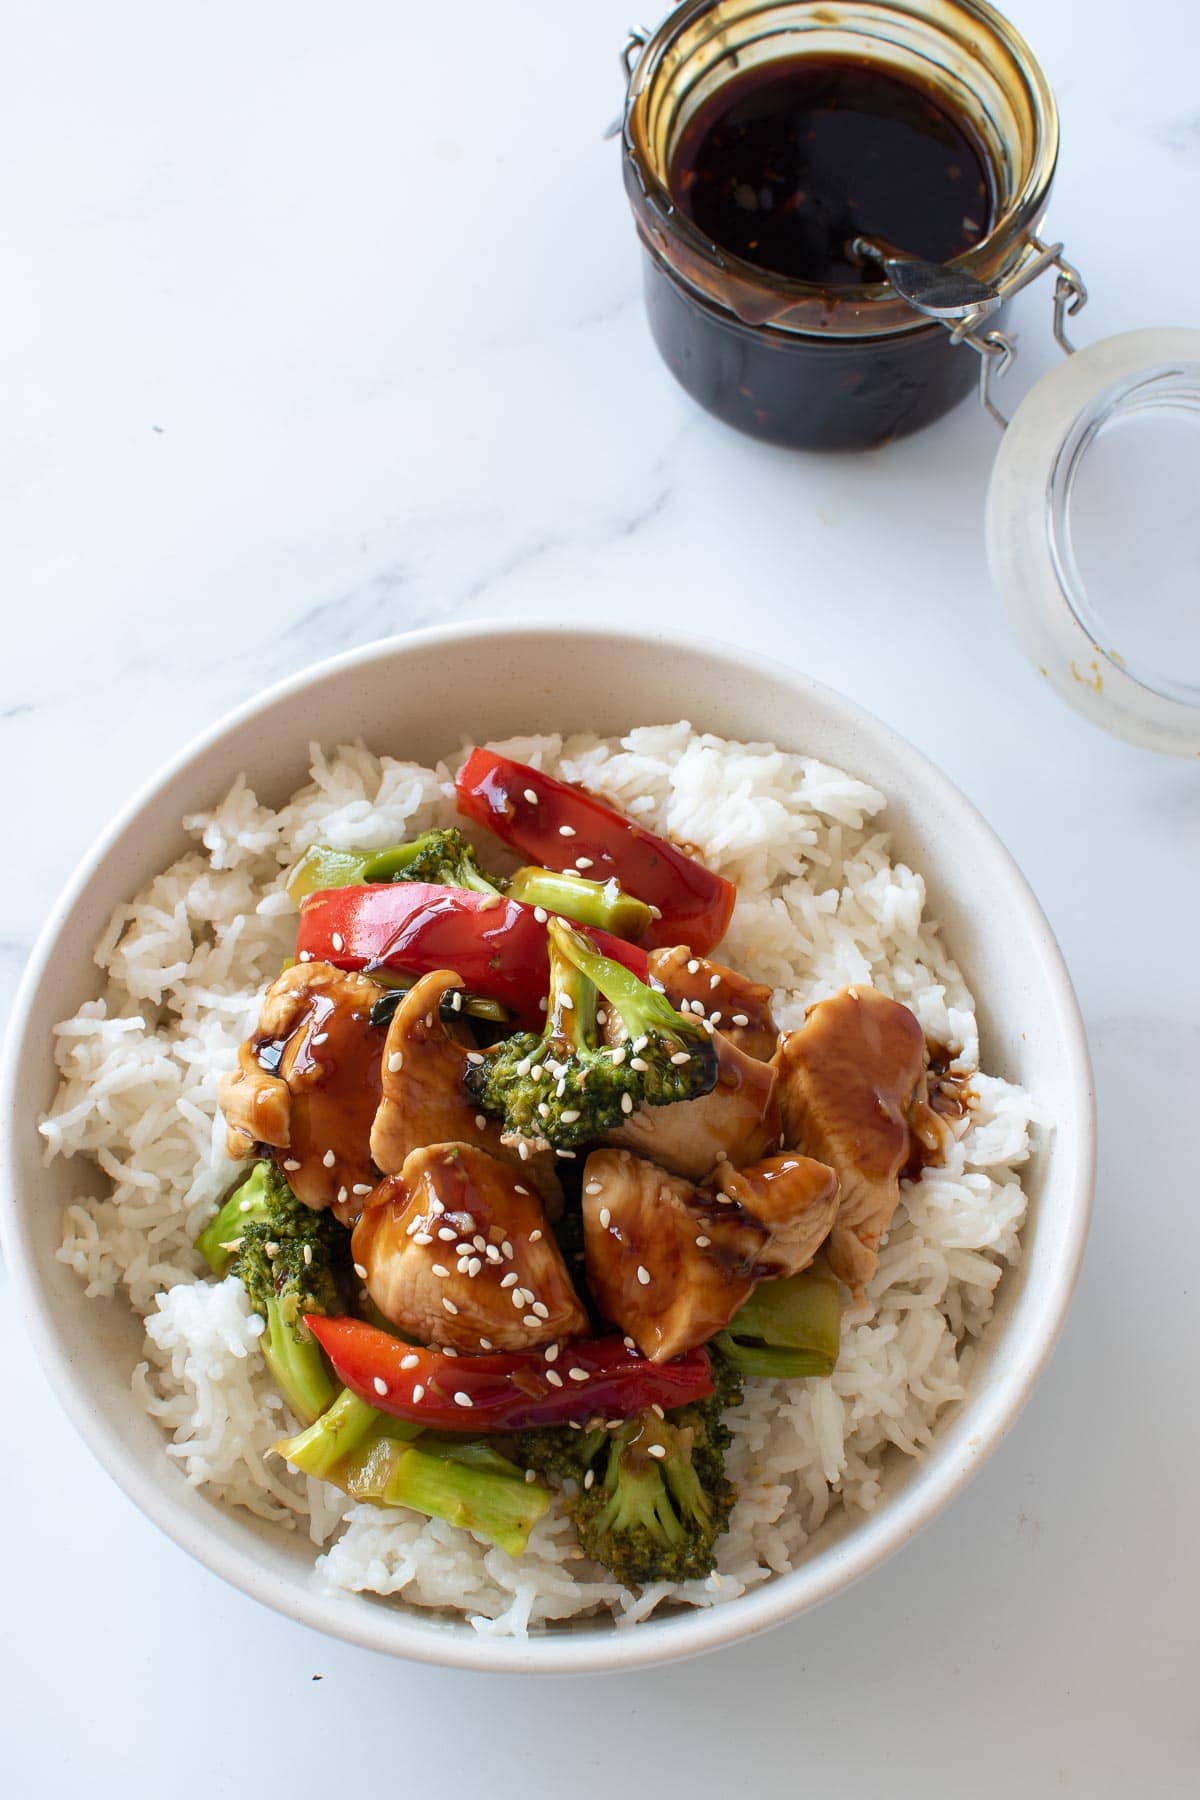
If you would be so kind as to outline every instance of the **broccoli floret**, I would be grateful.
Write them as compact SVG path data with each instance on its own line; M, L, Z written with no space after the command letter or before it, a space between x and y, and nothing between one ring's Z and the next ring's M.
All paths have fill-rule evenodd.
M626 1060L640 1078L637 1098L644 1104L655 1106L694 1099L712 1091L718 1079L718 1052L711 1032L698 1016L677 1012L663 991L651 988L620 963L603 955L586 935L572 928L559 918L550 921L551 943L596 987L610 1009L617 1012L630 1042L626 1048Z
M453 827L431 831L408 843L387 851L375 853L368 861L367 881L416 881L442 884L486 894L499 895L505 891L505 885L501 880L486 873L477 862L474 847L465 840L458 829Z
M322 1351L303 1323L304 1313L337 1315L347 1310L348 1235L330 1213L313 1211L298 1200L277 1168L264 1160L230 1198L196 1243L218 1274L232 1273L241 1280L254 1310L265 1322L260 1344L274 1380L294 1415L307 1426L328 1407L337 1392Z
M627 1585L702 1578L713 1570L715 1541L725 1529L737 1492L724 1474L724 1455L731 1438L722 1413L741 1402L741 1381L735 1369L713 1357L714 1393L707 1399L673 1411L664 1419L651 1409L611 1430L573 1431L563 1426L517 1433L511 1442L514 1461L567 1485L563 1500L584 1551Z
M287 883L288 894L297 903L314 891L372 883L416 881L442 884L493 895L504 893L505 883L489 875L478 865L473 848L455 827L430 832L410 842L374 851L340 850L326 845L312 844L291 871Z
M507 1129L525 1138L540 1139L567 1150L594 1141L636 1107L640 1094L640 1078L626 1055L618 1060L600 1044L595 986L561 950L558 928L569 930L561 920L551 919L549 947L550 976L546 1028L541 1036L525 1031L505 1039L477 1063L468 1064L464 1079L467 1092L482 1111L502 1119Z

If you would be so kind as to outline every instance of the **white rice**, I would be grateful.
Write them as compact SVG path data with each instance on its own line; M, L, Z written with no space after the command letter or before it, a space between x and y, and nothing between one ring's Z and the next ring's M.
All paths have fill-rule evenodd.
M146 1321L145 1359L133 1376L136 1397L161 1422L186 1478L219 1498L328 1544L313 1578L347 1589L401 1596L411 1605L464 1611L481 1634L520 1634L598 1608L632 1624L666 1601L714 1605L794 1565L832 1507L872 1508L889 1451L917 1456L929 1442L941 1409L962 1397L971 1344L987 1324L1004 1264L1015 1262L1026 1203L1016 1171L1028 1156L1033 1104L1018 1088L977 1073L975 1112L943 1165L906 1188L865 1307L845 1315L840 1361L831 1381L747 1382L745 1405L733 1413L729 1471L741 1494L709 1580L630 1593L580 1556L569 1521L553 1507L518 1560L438 1520L347 1503L338 1490L301 1478L264 1453L288 1422L254 1347L259 1328L237 1280L204 1281L192 1241L234 1179L216 1106L217 1083L255 1020L260 992L293 948L294 921L282 878L310 842L376 847L453 820L453 760L429 770L352 745L326 756L314 745L311 781L277 813L263 807L241 779L213 811L184 821L197 846L115 914L95 954L105 979L102 995L55 1031L61 1086L43 1128L50 1155L83 1155L98 1167L94 1196L67 1208L61 1254L95 1297L123 1292ZM697 846L705 861L739 883L739 904L721 956L774 987L779 1024L797 1026L811 1000L864 981L910 1005L928 1034L955 1051L961 1068L979 1069L973 999L928 919L921 874L890 860L879 791L814 759L696 734L685 723L635 729L622 739L514 739L501 749L605 794L652 827Z

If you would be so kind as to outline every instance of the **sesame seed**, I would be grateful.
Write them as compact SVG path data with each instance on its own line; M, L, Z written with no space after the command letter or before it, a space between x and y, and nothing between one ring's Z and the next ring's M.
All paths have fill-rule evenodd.
M524 1479L527 1484L533 1484L536 1480L536 1471L531 1468L525 1470L524 1475Z
M546 1013L548 1010L548 998L544 995L539 1001L539 1009L542 1013Z
M595 1477L594 1470L589 1468L584 1475L583 1486L585 1491L590 1490L594 1482Z
M454 1397L455 1404L461 1407L470 1408L473 1404L471 1397L465 1392L460 1390L455 1392Z
M519 1184L514 1184L514 1192L527 1197L529 1196L529 1190Z
M561 1115L561 1119L563 1123L568 1124L577 1122L581 1115L578 1109L564 1109Z
M416 1354L406 1354L401 1360L399 1365L401 1369L410 1369L418 1366L420 1359Z
M482 1260L477 1257L472 1257L466 1267L466 1272L469 1278L475 1278L480 1272L483 1266Z
M521 1310L528 1304L525 1292L522 1288L516 1287L511 1291L510 1298L515 1309Z
M413 1237L414 1244L422 1246L426 1246L434 1242L432 1234L425 1232L416 1232Z
M720 1010L714 1010L708 1022L713 1026L718 1025L721 1021L723 1016Z
M426 1013L424 1021L426 1029L432 1029L433 1021L433 1016L432 1011Z
M443 1309L450 1315L457 1315L458 1309L456 1305L447 1298L443 1297L442 1302Z
M660 920L662 916L661 909L649 902L649 910L653 919Z
M678 1066L691 1061L690 1053L680 1051L673 1054L670 1059L672 1065Z
M559 826L559 835L567 838L574 837L576 833L575 829L569 825L564 825Z
M432 1272L434 1276L446 1280L449 1276L449 1270L443 1265L439 1263L432 1264Z
M538 1318L531 1313L522 1318L522 1325L529 1329L536 1329L540 1322Z
M437 1232L437 1236L440 1241L449 1242L455 1241L458 1235L454 1229L448 1226L440 1226Z
M535 1081L540 1080L545 1072L543 1065L539 1064L527 1065L524 1072L528 1073Z
M548 919L548 914L545 908L537 905L534 910L535 920L539 923L546 923Z
M295 1159L288 1159L283 1162L283 1169L288 1172L294 1172L300 1169L302 1165L300 1161ZM241 1210L248 1210L251 1204L251 1201L243 1201Z
M483 1063L485 1059L483 1053L476 1051L466 1053L466 1060L469 1064L477 1066Z
M626 1050L624 1046L619 1046L612 1049L610 1053L614 1066L619 1066L624 1062L626 1055Z
M636 1273L638 1282L644 1286L649 1285L651 1281L651 1277L649 1272L644 1265L638 1265Z
M306 962L313 960L313 952L308 950L304 950L299 953L299 961Z
M603 1026L607 1024L608 1019L608 1015L606 1010L602 1008L598 1008L596 1014L596 1021L599 1026Z
M484 1253L489 1263L495 1264L499 1264L502 1259L499 1250L493 1245L488 1245Z
M631 1352L637 1353L637 1345L634 1339L630 1335L625 1335L622 1341L625 1348Z
M632 1113L634 1109L631 1096L627 1093L623 1093L621 1097L621 1109L624 1114L628 1115Z
M582 856L576 859L575 865L577 869L584 870L593 867L593 859Z
M485 1351L490 1351L493 1347L492 1341L488 1337L481 1336L479 1339L480 1348Z
M562 1160L576 1160L576 1152L560 1148L557 1148L555 1153L558 1158Z
M536 1301L532 1303L530 1310L538 1319L545 1321L549 1319L549 1310L545 1303Z
M486 1128L488 1121L486 1115L481 1113L475 1115L475 1125L478 1130L482 1131Z
M343 1203L347 1201L348 1197L348 1190L345 1185L339 1187L337 1198L338 1203Z
M322 1158L323 1165L327 1168L333 1168L336 1160L334 1151L331 1148L326 1150Z
M457 1012L461 1010L462 1006L462 994L460 990L452 990L450 997L450 1002L451 1010Z
M451 1357L457 1357L458 1353L457 1349L449 1345L441 1346L441 1354Z
M425 1388L423 1384L418 1383L413 1386L411 1397L413 1403L418 1403L424 1398Z
M584 1192L591 1195L599 1194L603 1189L603 1184L599 1181L594 1180L585 1184Z
M698 1235L695 1240L696 1246L703 1248L708 1247L711 1243L711 1239L705 1235Z
M320 1045L328 1041L329 1034L325 1031L312 1036L311 1043L314 1045Z
M647 1445L647 1454L657 1459L661 1459L665 1457L666 1453L665 1445L657 1444Z
M699 972L700 964L698 959L693 958L688 960L686 967L688 972L693 975Z
M665 1420L665 1413L663 1407L657 1403L651 1403L650 1410L661 1420Z
M578 1382L584 1382L589 1379L589 1375L588 1371L578 1366L574 1366L568 1369L568 1375L571 1380Z
M530 1153L528 1144L525 1139L521 1139L518 1143L518 1151L522 1161L527 1161Z
M336 953L344 951L344 939L341 933L334 932L331 937L331 944Z
M549 1116L550 1110L548 1104L544 1102L539 1102L537 1109L539 1116L544 1119Z
M747 1026L749 1022L748 1015L742 1013L732 1014L732 1023L736 1026L742 1027Z
M381 1396L385 1396L388 1392L388 1388L387 1384L382 1378L377 1376L373 1381L374 1390Z
M602 1228L607 1229L611 1221L611 1210L607 1207L602 1207L599 1212L598 1218Z
M638 1072L643 1072L647 1071L649 1066L643 1058L639 1057L633 1057L630 1064L631 1068Z
M391 1073L398 1073L403 1067L404 1057L402 1052L396 1051L388 1054L388 1071Z
M548 1368L545 1372L545 1377L548 1383L553 1387L560 1388L564 1385L562 1377L552 1368Z
M518 1283L519 1277L515 1271L511 1271L501 1278L500 1286L503 1290L513 1287Z
M571 996L565 992L559 995L559 1003L566 1011L574 1010L574 1002Z
M430 1199L429 1208L432 1213L439 1216L445 1212L445 1207L443 1202L436 1196Z
M364 1183L357 1183L352 1186L352 1193L357 1196L364 1196L368 1194L372 1191L370 1184Z
M556 1342L546 1347L544 1354L544 1358L546 1362L552 1364L557 1360L560 1352L560 1347Z
M353 1265L355 1273L359 1279L365 1281L368 1276L368 1271L361 1263L355 1262Z
M645 1049L649 1043L649 1039L648 1035L644 1034L634 1041L633 1047L634 1053L639 1053Z
M542 1239L543 1235L541 1229L535 1229L530 1232L528 1240L530 1244L536 1243Z
M312 1246L307 1244L303 1248L303 1259L306 1266L311 1266L313 1258Z
M710 990L714 990L719 987L721 977L717 974L713 974L709 980L709 984Z
M512 1242L509 1239L505 1238L502 1242L500 1247L503 1255L510 1260L514 1254Z
M538 804L538 795L532 788L526 788L523 792L523 796L527 802L533 805Z

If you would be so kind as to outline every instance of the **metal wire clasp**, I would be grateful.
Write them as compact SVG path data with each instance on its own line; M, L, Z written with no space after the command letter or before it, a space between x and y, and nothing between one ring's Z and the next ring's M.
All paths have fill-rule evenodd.
M1048 246L1033 236L1029 241L1035 256L1001 286L1002 301L1007 301L1052 267L1057 271L1053 299L1054 308L1053 335L1064 354L1073 355L1075 347L1066 334L1066 320L1076 315L1088 301L1087 287L1077 269L1064 258L1062 241ZM947 328L952 342L968 344L980 357L979 401L1003 431L1010 421L993 400L992 382L1005 376L1018 354L1015 337L998 329L983 329L984 315L977 314Z

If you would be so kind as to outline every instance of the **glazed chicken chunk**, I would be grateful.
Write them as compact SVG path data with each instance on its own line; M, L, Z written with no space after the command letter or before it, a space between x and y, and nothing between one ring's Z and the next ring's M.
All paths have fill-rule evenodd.
M539 1198L517 1170L470 1143L440 1143L412 1150L399 1173L386 1177L368 1199L351 1241L355 1267L376 1306L401 1330L424 1343L468 1353L532 1348L588 1331L588 1319L575 1292Z
M777 1048L778 1034L772 1011L772 990L719 963L696 955L685 945L652 951L648 958L651 977L663 988L674 1007L708 1017L739 1051L762 1062L769 1062Z
M309 962L286 969L267 989L261 1005L258 1031L239 1047L237 1069L223 1079L218 1096L226 1120L228 1155L240 1161L262 1143L279 1151L278 1160L296 1196L311 1208L335 1207L344 1223L355 1216L376 1181L370 1154L372 1124L380 1097L380 1060L385 1033L370 1022L371 1007L384 991L366 976L343 972L325 963Z
M853 987L811 1007L803 1027L783 1037L774 1063L779 1072L785 1143L830 1164L837 1173L842 1193L828 1248L829 1263L835 1272L859 1297L878 1266L878 1250L899 1202L899 1178L910 1152L911 1140L907 1114L924 1083L927 1050L922 1030L911 1010L868 987Z
M779 1146L781 1122L774 1067L743 1052L718 1031L715 1036L719 1059L717 1086L699 1098L656 1107L643 1106L622 1126L608 1134L606 1141L650 1158L669 1171L695 1181L705 1178L720 1160L739 1164L755 1161Z
M503 1161L526 1164L530 1180L553 1210L561 1203L561 1189L554 1170L554 1155L527 1149L523 1158L518 1147L503 1142L500 1125L477 1110L462 1087L469 1056L479 1055L466 1022L442 1017L443 998L464 989L463 980L452 970L439 970L422 977L397 1005L388 1027L381 1063L382 1096L370 1135L371 1152L378 1168L386 1173L400 1173L411 1151L426 1145L456 1142L476 1145Z
M721 1188L701 1188L626 1150L598 1150L589 1157L584 1173L583 1208L588 1279L599 1308L653 1361L664 1362L704 1342L727 1325L764 1276L791 1275L806 1267L824 1239L836 1210L837 1181L831 1169L802 1156L778 1157L737 1174L725 1171Z

